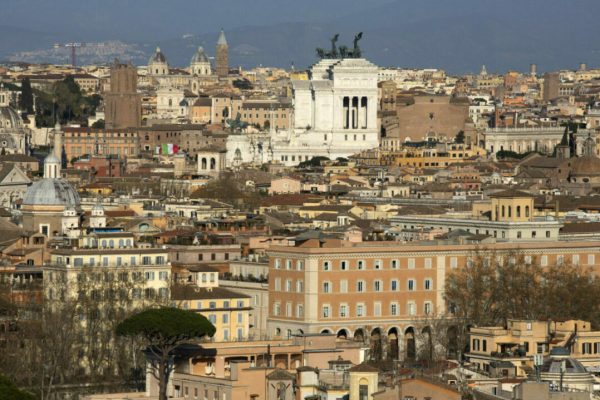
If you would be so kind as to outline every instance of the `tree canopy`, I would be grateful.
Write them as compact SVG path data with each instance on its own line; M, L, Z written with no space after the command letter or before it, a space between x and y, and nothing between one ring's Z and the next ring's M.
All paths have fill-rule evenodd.
M151 372L158 381L159 391L159 400L167 400L167 390L168 380L173 368L171 360L177 347L181 344L192 339L207 336L213 336L216 329L205 317L192 311L188 311L175 308L147 309L126 319L119 324L116 329L117 334L121 336L142 336L147 341L148 350L151 355L148 359L152 367Z
M464 143L465 138L465 134L463 130L460 130L455 137L455 143L462 144Z
M316 156L307 161L300 162L298 166L301 168L313 167L317 167L321 166L321 162L324 161L329 161L329 158L328 158L324 156Z
M148 309L132 316L121 322L117 327L117 334L124 336L132 336L141 335L147 338L151 343L164 341L170 343L206 336L210 336L214 335L216 328L204 317L192 311L187 311L175 308L159 308L157 309Z
M477 326L492 326L505 325L507 319L574 319L589 320L595 328L600 326L600 305L597 300L600 296L600 280L594 278L593 271L581 266L562 263L542 267L536 257L525 255L517 251L501 254L489 251L482 250L470 255L466 266L454 270L446 279L445 295L450 311L464 323Z

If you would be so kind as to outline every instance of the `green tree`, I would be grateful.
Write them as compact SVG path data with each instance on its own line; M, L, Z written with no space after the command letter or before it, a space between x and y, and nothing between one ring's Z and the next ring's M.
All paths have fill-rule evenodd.
M172 360L176 348L181 344L192 339L215 335L216 328L204 317L194 312L173 308L160 308L146 310L127 318L117 326L116 333L121 336L143 337L148 345L148 350L151 355L150 361L152 365L152 370L159 382L159 400L167 400L167 383L173 367Z
M33 93L30 81L28 78L24 78L21 82L21 94L19 104L19 108L24 111L30 114L33 113Z
M463 130L460 130L455 137L455 143L462 144L464 143L465 138L465 134Z
M4 400L36 400L34 395L21 390L13 383L6 377L0 376L0 398Z
M324 161L329 161L329 158L328 158L324 156L316 156L307 161L304 161L298 164L298 167L302 168L313 167L317 167L321 166L321 162Z
M91 127L94 128L100 129L104 129L105 127L105 121L103 119L99 119L93 123Z

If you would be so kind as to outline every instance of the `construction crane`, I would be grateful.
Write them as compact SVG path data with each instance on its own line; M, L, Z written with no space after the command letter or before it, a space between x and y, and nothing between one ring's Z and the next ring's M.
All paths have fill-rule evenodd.
M62 47L71 49L71 65L76 68L76 60L77 62L76 54L77 56L76 50L77 48L86 46L86 44L85 43L77 42L72 42L68 43L55 43L53 47L56 49L57 48L62 48Z

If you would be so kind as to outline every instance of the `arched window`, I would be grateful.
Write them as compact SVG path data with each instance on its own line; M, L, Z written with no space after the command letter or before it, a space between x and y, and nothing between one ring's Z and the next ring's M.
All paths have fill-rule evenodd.
M216 160L213 156L210 160L210 168L211 170L215 170L216 168Z
M529 212L530 214L529 206L525 206L525 217L529 218Z
M512 216L512 206L508 206L508 217L511 218Z
M201 163L201 168L202 170L206 170L207 168L207 160L206 158L202 158Z
M516 217L519 218L521 217L521 206L516 206Z
M505 217L505 207L503 204L502 209L502 217Z

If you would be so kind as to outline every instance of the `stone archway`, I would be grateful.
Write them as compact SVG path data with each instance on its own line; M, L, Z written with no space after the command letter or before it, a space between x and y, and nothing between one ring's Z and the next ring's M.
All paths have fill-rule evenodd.
M340 329L337 333L337 338L340 339L348 339L349 333L346 329Z
M447 332L447 358L458 358L458 328L454 325L448 327Z
M383 336L380 328L375 328L371 331L370 340L370 359L375 361L379 361L383 359L383 355L384 351L383 346Z
M360 328L355 331L353 336L354 340L360 342L364 342L365 340L365 334L363 329L361 328Z
M415 333L414 328L410 327L405 330L404 334L405 348L405 360L415 360L416 356L416 348Z
M399 333L397 328L393 327L388 330L388 348L387 357L391 360L395 360L399 359Z

